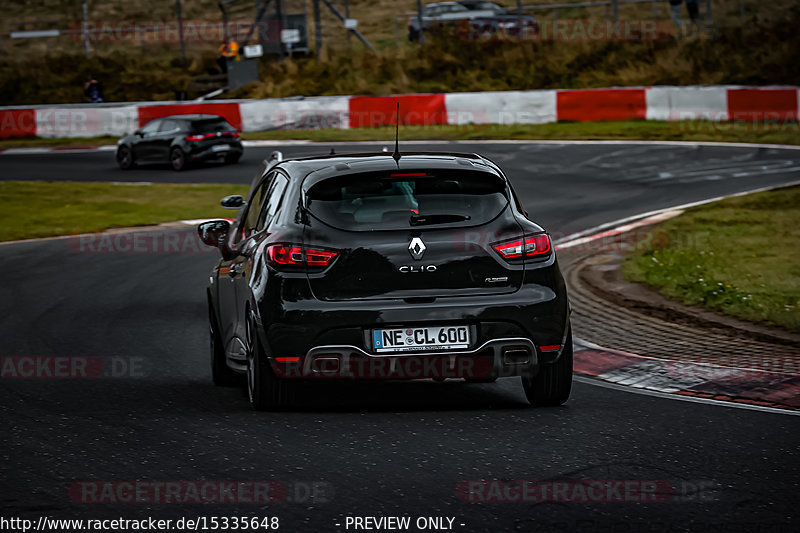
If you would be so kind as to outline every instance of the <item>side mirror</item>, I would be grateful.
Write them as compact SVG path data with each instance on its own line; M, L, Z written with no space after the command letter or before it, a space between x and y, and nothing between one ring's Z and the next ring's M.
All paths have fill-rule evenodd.
M201 240L206 245L211 247L220 248L224 244L231 227L231 223L226 220L214 220L205 222L198 225L198 233Z
M140 137L142 137L144 136L143 132L139 129L135 130L134 134Z
M223 198L220 203L223 208L228 209L240 209L246 204L245 199L240 195L230 195Z

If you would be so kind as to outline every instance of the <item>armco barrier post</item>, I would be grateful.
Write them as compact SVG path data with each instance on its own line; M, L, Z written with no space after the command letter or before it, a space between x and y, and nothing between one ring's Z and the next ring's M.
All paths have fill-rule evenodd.
M315 36L316 58L317 62L319 63L321 59L322 37L321 28L321 22L319 0L313 0L314 21L315 27Z
M345 15L346 19L350 19L350 9L349 0L345 0ZM352 32L348 30L347 33L347 41L348 47L351 47L351 40Z
M184 38L183 26L182 13L181 0L176 0L176 13L178 25L180 45L180 50L181 62L182 66L186 67L186 54Z
M421 0L417 0L417 15L419 30L419 43L423 45L425 41L424 32L424 27L422 13L422 7Z
M82 25L84 41L85 49L85 53L88 58L91 54L91 49L89 40L88 13L88 9L87 0L83 0L82 5L83 25Z

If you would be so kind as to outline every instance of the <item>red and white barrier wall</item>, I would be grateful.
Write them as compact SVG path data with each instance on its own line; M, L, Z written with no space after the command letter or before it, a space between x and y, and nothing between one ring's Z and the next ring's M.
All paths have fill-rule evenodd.
M224 116L234 127L244 131L374 127L395 124L396 103L400 101L400 123L410 125L537 124L567 121L657 120L668 121L698 120L797 121L800 90L796 87L712 87L648 87L580 90L550 90L401 95L384 97L346 96L203 102L137 103L18 107L0 108L0 138L33 136L54 138L67 137L123 136L155 118L176 114L204 113Z

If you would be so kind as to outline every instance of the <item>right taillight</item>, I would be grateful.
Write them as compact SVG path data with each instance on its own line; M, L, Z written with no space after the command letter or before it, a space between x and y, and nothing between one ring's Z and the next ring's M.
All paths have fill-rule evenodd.
M336 251L313 248L309 248L291 244L272 244L267 249L267 260L272 266L279 267L303 267L324 268L328 266L338 254Z
M551 252L551 243L548 234L539 234L535 235L522 237L514 240L492 244L493 249L504 259L508 261L516 261L528 259L543 259L549 256Z

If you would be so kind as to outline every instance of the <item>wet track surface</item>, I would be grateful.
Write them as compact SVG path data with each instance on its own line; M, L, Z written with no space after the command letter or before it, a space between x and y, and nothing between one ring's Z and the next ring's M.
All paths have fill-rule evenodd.
M210 515L279 516L284 531L343 531L346 515L455 516L454 529L466 531L796 531L798 526L795 485L800 476L800 417L675 401L576 383L571 400L560 408L528 409L518 380L504 380L492 385L423 382L309 385L298 412L252 413L241 390L210 385L204 288L216 255L212 253L78 253L63 240L0 245L1 356L76 356L116 361L119 376L88 379L0 379L0 407L4 437L0 446L0 516L162 517ZM406 145L406 149L477 151L497 161L507 171L531 216L556 234L580 230L633 214L735 192L800 180L800 151L747 148L642 145L460 144ZM249 183L260 161L275 148L250 148L238 166L207 166L182 173L156 168L118 171L109 152L0 156L0 179L37 179ZM289 488L289 500L271 505L180 505L76 503L68 490L77 481L251 480L280 482ZM674 488L656 503L642 503L632 496L611 503L555 502L464 503L456 493L460 481L497 479L553 481L588 480L664 481ZM288 146L282 150L287 157L329 152L329 146ZM320 489L314 498L303 490L315 482ZM354 151L370 151L382 145L361 145Z

